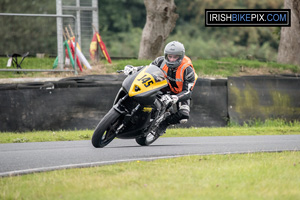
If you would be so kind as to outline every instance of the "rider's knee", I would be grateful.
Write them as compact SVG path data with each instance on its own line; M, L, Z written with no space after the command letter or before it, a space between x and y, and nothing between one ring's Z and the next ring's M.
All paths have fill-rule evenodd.
M187 122L189 118L189 115L190 109L188 105L181 105L180 104L179 109L176 113L171 115L166 118L166 122L169 124L178 124L178 123L182 124Z

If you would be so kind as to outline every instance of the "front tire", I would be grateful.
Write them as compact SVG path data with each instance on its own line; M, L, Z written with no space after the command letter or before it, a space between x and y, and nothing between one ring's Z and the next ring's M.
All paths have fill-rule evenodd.
M154 136L151 132L149 133L145 136L144 137L136 138L136 141L139 145L144 146L148 146L158 139L159 137L159 135L154 134Z
M102 148L109 144L116 136L115 132L118 125L119 125L118 120L121 115L119 112L118 112L113 108L111 108L109 112L105 115L96 128L92 137L92 143L94 147L98 148Z

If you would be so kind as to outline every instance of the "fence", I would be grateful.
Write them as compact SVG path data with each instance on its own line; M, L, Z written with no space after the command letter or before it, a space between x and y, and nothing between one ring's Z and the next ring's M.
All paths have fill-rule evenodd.
M63 0L62 5L62 14L68 15L72 15L76 16L77 20L78 34L78 42L80 45L82 49L83 54L85 55L89 55L89 51L90 43L94 32L93 27L93 25L97 31L99 26L98 17L98 1L96 0ZM64 19L63 23L63 27L67 27L69 25L69 21Z
M30 17L34 19L32 20L39 20L39 18L57 18L55 19L62 18L70 18L72 19L74 24L76 25L76 17L72 15L61 15L43 14L29 14L11 13L0 13L0 16L13 17ZM0 71L35 71L37 70L29 69L0 69ZM37 71L70 71L68 70L62 70L64 69L58 70L48 70L50 69L43 70L41 69ZM57 37L60 38L58 37L62 36L62 34L63 33L57 32ZM26 43L24 44L25 48L30 48ZM75 36L77 36L77 31L75 28ZM75 47L75 58L76 56L76 45ZM74 67L76 74L76 63ZM61 45L58 41L57 45L59 46ZM78 37L75 37L76 39L75 43L76 42ZM63 53L62 51L61 53Z
M26 52L30 52L29 56L42 55L55 57L59 55L59 68L62 69L64 60L63 59L64 48L63 47L63 32L67 27L71 36L77 35L76 38L81 46L81 51L87 58L89 54L89 47L93 34L93 24L97 30L98 28L98 0L56 0L56 6L54 2L47 2L47 4L50 8L45 12L55 12L52 7L56 7L56 14L57 15L51 14L3 13L0 14L1 35L0 42L2 44L0 47L0 56L6 56L15 53L22 54ZM14 7L8 7L8 11L14 11ZM0 10L5 11L5 8L1 8Z

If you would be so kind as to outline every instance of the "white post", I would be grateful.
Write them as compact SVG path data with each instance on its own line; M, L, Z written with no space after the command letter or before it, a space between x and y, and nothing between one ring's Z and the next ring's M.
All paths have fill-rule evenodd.
M58 69L63 69L64 65L63 48L63 30L62 32L63 26L63 22L62 17L57 17L57 46L58 64ZM62 1L60 0L56 0L56 14L58 15L62 15Z
M99 32L99 27L98 14L98 0L92 0L92 6L93 8L97 8L97 9L93 9L92 12L92 26L94 26L97 32L98 30ZM99 54L96 55L96 60L99 61L100 57L99 58ZM95 34L95 31L92 27L93 31L93 34Z
M97 8L97 10L94 10L93 8L92 14L92 23L95 27L97 31L99 31L99 27L98 14L98 0L92 0L92 7L95 8Z
M81 24L80 11L81 13L80 6L80 0L76 0L76 6L78 9L76 11L77 27L78 33L78 42L81 47Z

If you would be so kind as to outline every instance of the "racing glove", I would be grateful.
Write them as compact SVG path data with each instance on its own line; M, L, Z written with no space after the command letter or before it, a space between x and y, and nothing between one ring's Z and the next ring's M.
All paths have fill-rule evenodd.
M133 65L126 65L123 71L126 76L127 74L127 76L132 74L136 72L137 72L137 68L132 66Z
M167 94L162 97L163 102L167 105L172 104L176 104L178 100L178 97L175 95L169 95Z

